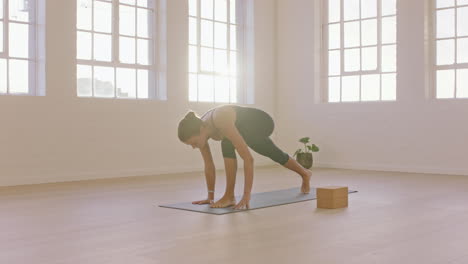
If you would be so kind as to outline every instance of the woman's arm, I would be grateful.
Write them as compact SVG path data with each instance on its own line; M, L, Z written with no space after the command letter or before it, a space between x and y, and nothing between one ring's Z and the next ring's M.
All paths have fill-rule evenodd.
M204 168L206 181L208 192L208 199L210 200L214 200L215 176L215 167L212 156L210 148L208 143L206 143L204 147L200 149L204 162Z

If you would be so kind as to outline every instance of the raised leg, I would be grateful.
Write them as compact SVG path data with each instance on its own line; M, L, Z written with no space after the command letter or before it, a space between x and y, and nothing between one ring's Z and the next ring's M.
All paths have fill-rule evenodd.
M294 159L290 157L286 163L283 166L299 174L302 178L303 182L302 181L301 192L304 193L309 193L310 191L310 179L312 175L312 171L306 169L301 165Z
M250 137L247 142L250 147L255 151L260 154L266 156L270 158L274 161L291 170L297 172L302 178L301 193L310 193L310 180L312 173L312 171L306 169L299 164L296 160L292 158L286 153L277 147L272 140L268 137L258 138Z

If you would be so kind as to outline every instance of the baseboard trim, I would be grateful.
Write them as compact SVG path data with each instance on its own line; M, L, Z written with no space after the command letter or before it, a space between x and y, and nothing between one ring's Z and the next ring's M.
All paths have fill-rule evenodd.
M70 182L105 179L126 178L130 177L153 176L160 176L169 174L203 172L203 167L197 166L188 166L184 167L178 165L176 170L174 167L160 167L156 169L152 168L146 169L131 170L123 171L108 171L90 172L67 174L62 174L28 175L20 175L0 178L0 187L41 184ZM263 162L257 162L255 166L257 167L272 166L272 162L265 161ZM242 168L242 164L239 164L239 168Z
M314 163L314 167L321 168L345 169L358 170L375 171L394 172L413 173L434 174L459 175L468 176L468 169L457 169L435 168L413 167L400 167L390 166L382 164L363 164L331 163L327 163L322 162L318 163Z

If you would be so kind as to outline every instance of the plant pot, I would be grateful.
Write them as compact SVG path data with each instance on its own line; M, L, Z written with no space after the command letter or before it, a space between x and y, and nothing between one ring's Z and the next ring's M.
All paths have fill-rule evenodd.
M298 153L296 157L297 162L303 166L304 168L309 169L312 167L313 163L313 158L312 153L308 152L310 153Z

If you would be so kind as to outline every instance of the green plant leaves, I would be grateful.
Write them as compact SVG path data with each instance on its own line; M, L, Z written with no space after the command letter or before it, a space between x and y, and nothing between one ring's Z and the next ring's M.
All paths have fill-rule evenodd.
M310 150L313 152L318 152L320 150L319 147L314 144L310 147Z
M312 151L313 152L318 152L319 150L319 148L314 144L312 145L307 145L308 150Z
M303 143L305 145L304 148L305 149L300 149L296 150L296 151L293 156L294 158L297 154L301 153L318 152L320 150L318 146L314 144L306 144L310 142L310 137L305 137L300 139L299 138L299 142Z

